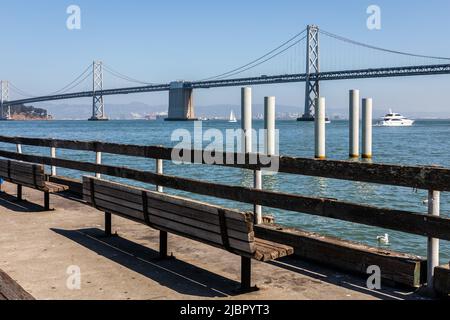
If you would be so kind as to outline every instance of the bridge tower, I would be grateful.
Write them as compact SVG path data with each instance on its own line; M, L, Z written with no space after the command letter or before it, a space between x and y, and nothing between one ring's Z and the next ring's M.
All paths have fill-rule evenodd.
M104 102L102 93L103 89L103 65L101 61L94 61L93 64L93 112L92 117L88 120L93 121L107 121L108 119L106 116L104 108Z
M189 82L179 81L175 81L170 84L169 95L169 106L168 117L165 121L196 121L195 115L193 97L193 90Z
M4 106L4 103L8 101L9 99L9 82L7 81L2 80L0 83L1 90L0 105L1 116L0 120L10 120L11 118L11 110L10 106Z
M306 59L307 57L306 66L306 77L305 104L305 108L304 113L302 117L297 120L300 121L314 121L314 109L316 98L319 98L320 94L320 90L319 81L317 78L311 79L311 75L319 74L320 70L320 61L319 38L319 27L315 25L307 25L307 46Z

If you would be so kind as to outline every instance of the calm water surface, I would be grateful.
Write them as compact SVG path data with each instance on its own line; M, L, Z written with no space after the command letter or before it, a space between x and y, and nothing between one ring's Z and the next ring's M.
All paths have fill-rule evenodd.
M77 121L53 121L49 122L0 122L0 135L86 140L97 140L120 143L173 146L177 143L171 141L172 131L183 128L193 132L193 123L179 123L156 121L119 121L99 122ZM283 174L264 177L264 188L298 194L334 198L341 200L390 208L426 213L428 207L422 203L427 197L427 191L404 188ZM450 121L418 121L414 127L394 128L374 127L374 162L416 165L442 165L450 168ZM302 214L266 208L265 213L275 215L277 223L377 246L377 236L388 232L391 237L390 249L426 256L426 238L407 234ZM252 186L252 173L245 170L194 165L177 166L166 162L165 172L169 174L235 185ZM294 121L277 121L277 127L280 131L280 154L292 156L311 157L314 151L313 139L314 129L312 123L298 123ZM348 126L346 121L337 121L327 126L327 154L330 159L346 160L348 152ZM154 161L145 159L104 154L103 162L107 164L127 166L143 170L155 170ZM60 157L92 162L95 158L94 153L64 150L57 150ZM252 210L251 206L229 201L190 194L191 197L243 210ZM233 124L223 121L202 122L204 129L213 128L221 130L239 128L239 123ZM450 206L448 193L442 193L441 208L443 216L449 217ZM33 154L50 154L48 149L23 146L23 152ZM442 242L442 262L448 262L450 258L450 247L448 242ZM58 174L79 177L82 173L69 170L59 169ZM15 150L15 146L0 144L1 149ZM263 128L263 121L255 121L255 129ZM184 192L169 191L180 195Z

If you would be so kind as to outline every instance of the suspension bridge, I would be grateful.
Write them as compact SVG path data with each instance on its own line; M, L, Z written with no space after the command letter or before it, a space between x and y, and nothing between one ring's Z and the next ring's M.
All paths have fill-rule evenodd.
M195 111L193 97L193 90L223 87L260 85L290 83L305 83L305 99L303 116L298 121L314 121L314 101L320 94L320 82L334 80L396 77L450 74L450 58L392 50L366 44L325 31L314 25L310 25L304 30L262 56L236 68L214 76L194 81L176 81L162 84L138 80L115 70L100 61L95 61L90 65L77 77L67 85L59 90L46 95L32 95L8 81L1 81L1 97L0 104L2 121L11 119L11 106L39 102L83 98L92 98L92 120L98 121L107 120L104 101L104 96L166 91L169 92L168 120L176 121L195 120ZM113 77L137 85L131 86L118 86L111 89L104 87L104 72ZM92 88L80 91L75 90L92 79ZM10 93L17 95L19 99L11 99ZM321 56L321 51L328 53ZM322 37L328 40L322 42Z

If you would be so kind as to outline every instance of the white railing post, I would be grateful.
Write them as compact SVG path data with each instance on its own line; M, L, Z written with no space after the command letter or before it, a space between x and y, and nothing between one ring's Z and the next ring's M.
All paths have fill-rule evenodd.
M320 97L315 100L316 105L315 114L315 158L322 160L326 158L326 101L324 97Z
M435 268L439 266L439 249L440 243L439 239L433 238L428 238L427 262L428 266L427 271L428 271L427 278L427 287L431 293L434 289L434 274ZM440 216L440 191L429 191L428 196L428 214L431 216Z
M22 145L21 144L17 144L16 147L16 152L20 154L22 154Z
M102 153L100 152L96 152L96 164L102 164ZM96 177L97 179L101 179L101 175L100 173L96 173Z
M57 174L57 170L56 166L51 166L51 176L56 176ZM51 158L56 158L56 149L55 147L51 147L50 154L51 152Z
M158 175L162 175L163 173L163 160L161 159L156 159L156 172ZM164 192L164 188L161 186L157 186L156 188L157 192L163 193Z
M256 225L261 224L263 223L262 210L262 206L260 205L255 205L254 208L254 222ZM258 190L262 190L262 172L261 170L257 170L255 171L254 172L254 188Z

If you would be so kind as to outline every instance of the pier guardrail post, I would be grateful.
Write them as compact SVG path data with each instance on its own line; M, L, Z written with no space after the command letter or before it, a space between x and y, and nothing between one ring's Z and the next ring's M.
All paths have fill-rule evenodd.
M52 159L56 158L56 149L55 147L51 147L50 151L51 157ZM55 166L51 166L51 176L56 176L57 174L57 168Z
M373 102L372 98L368 98L361 100L363 101L362 112L363 121L362 143L363 147L362 154L363 159L371 159L373 155L372 146L372 136L373 132L372 128L373 124Z
M96 164L102 164L102 153L100 152L96 152ZM101 175L100 173L96 173L96 177L97 179L101 179Z
M315 159L326 159L326 102L325 98L321 97L316 99L315 122Z
M20 186L18 183L17 188L17 198L20 202L22 199L22 193L23 189L21 184ZM22 146L21 144L17 144L16 147L16 152L20 154L24 153L23 152L22 150Z
M349 154L350 158L359 158L360 154L359 146L360 116L360 94L359 90L350 90L349 109Z
M162 175L163 173L163 160L161 159L156 159L156 172L158 175ZM158 192L162 193L164 192L164 188L161 186L156 186L157 193Z
M435 268L439 266L439 257L440 253L439 252L440 240L435 238L428 238L427 261L427 288L431 294L434 290L434 274ZM440 216L440 191L429 191L428 196L428 214L432 216Z
M258 225L263 223L262 210L262 206L260 205L255 205L254 208L254 224ZM258 190L262 190L262 172L261 170L257 170L255 171L254 172L254 188Z

